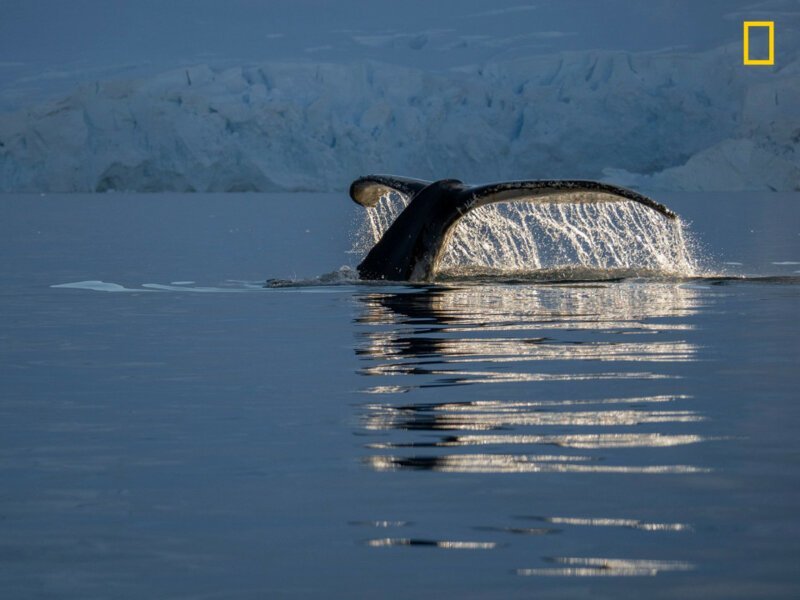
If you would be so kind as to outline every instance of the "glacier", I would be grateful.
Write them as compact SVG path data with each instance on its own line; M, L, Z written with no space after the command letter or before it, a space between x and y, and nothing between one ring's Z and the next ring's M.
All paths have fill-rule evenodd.
M113 77L77 83L68 93L0 113L0 192L167 191L341 191L359 174L389 172L430 179L453 177L472 182L525 178L592 178L650 190L799 190L800 186L800 56L796 51L783 53L780 66L764 68L743 67L739 43L700 52L677 51L635 52L604 50L557 53L443 69L436 71L365 60L340 63L293 61L218 66L202 64L134 77Z

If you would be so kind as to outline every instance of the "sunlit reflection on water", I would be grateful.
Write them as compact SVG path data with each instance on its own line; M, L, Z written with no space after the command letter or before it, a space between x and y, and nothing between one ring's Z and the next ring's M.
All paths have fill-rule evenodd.
M407 538L380 538L366 541L367 546L376 547L411 546L429 547L452 550L487 550L496 548L498 544L494 542L487 542L465 541L443 540L413 539Z
M350 524L357 526L362 526L380 528L387 528L406 527L412 524L411 522L405 521L377 520L371 521L351 521Z
M581 449L652 447L664 447L691 444L713 439L697 435L667 435L654 433L650 434L629 434L549 435L472 435L450 436L434 442L392 442L367 444L367 448L380 449L412 447L448 447L509 444L539 444Z
M568 411L548 412L524 411L516 412L456 414L438 413L399 409L390 406L373 404L368 407L369 412L365 420L365 428L379 430L383 429L476 430L485 430L516 426L556 425L608 427L612 426L675 422L698 422L705 418L690 410L642 410Z
M366 293L359 297L357 356L361 359L366 393L381 394L381 401L362 404L359 433L366 435L364 464L376 472L414 471L494 476L643 477L702 476L712 470L680 449L722 439L705 433L706 417L681 387L681 372L673 366L697 361L701 349L688 335L695 329L691 318L701 305L697 290L679 285L653 282L579 285L500 285L418 288L392 293ZM580 535L581 528L634 530L654 534L694 531L690 523L641 519L637 515L593 516L506 516L540 521L543 527L468 524L492 536ZM517 570L519 575L562 576L649 576L668 571L686 571L694 567L687 562L591 558L554 558L556 565ZM369 546L437 545L445 543L421 537L371 539ZM487 391L454 401L449 389L468 384ZM603 392L624 389L632 394ZM547 446L551 452L535 452Z
M517 569L516 574L524 576L567 576L571 577L598 576L655 576L662 572L675 571L689 571L695 568L693 564L681 561L640 560L609 558L556 557L549 560L554 563L568 565L567 567Z
M638 466L595 464L571 464L592 459L587 456L535 456L519 455L469 454L465 455L426 456L422 457L371 456L366 459L367 463L375 469L381 471L402 469L425 470L456 473L599 473L671 474L703 473L710 470L687 465L660 465Z
M364 375L377 377L420 376L404 388L473 383L490 383L670 378L674 375L658 372L653 368L662 363L697 361L697 345L677 336L693 327L682 319L693 314L698 304L697 291L683 286L652 283L647 285L600 284L573 286L468 286L461 288L440 287L396 293L373 293L360 296L361 312L356 321L364 326L355 352L369 362L359 371ZM577 365L566 372L554 372L546 367L551 364L571 364L576 360L582 365L617 363L621 368L592 373ZM368 391L385 393L402 384L370 385ZM647 339L630 340L631 334L645 335ZM630 366L648 364L648 370Z
M692 325L684 322L654 322L661 318L679 318L693 315L702 304L701 296L690 286L672 283L647 282L642 284L604 283L561 285L490 285L441 286L408 290L397 293L375 292L361 295L362 311L356 322L377 325L417 325L430 324L446 332L450 326L466 331L484 330L495 331L527 331L531 329L573 329L615 330L623 329L651 331L692 329Z
M497 363L568 359L573 360L624 361L637 362L685 361L693 359L696 349L693 345L674 341L622 342L599 342L588 346L577 343L558 343L548 339L455 339L444 338L429 340L430 346L427 350L418 346L417 352L422 358L438 354L458 358L458 363L484 362ZM391 333L379 332L368 336L372 344L366 352L374 355L381 353L385 359L404 356L404 352L414 341L395 338ZM380 365L374 368L365 370L363 374L381 374L392 371L392 365ZM428 362L403 362L408 367L420 364L432 364Z
M652 523L631 519L607 518L588 518L566 517L552 517L532 516L522 518L540 521L555 524L577 526L608 527L621 527L641 530L646 531L684 531L691 530L691 526L683 523Z

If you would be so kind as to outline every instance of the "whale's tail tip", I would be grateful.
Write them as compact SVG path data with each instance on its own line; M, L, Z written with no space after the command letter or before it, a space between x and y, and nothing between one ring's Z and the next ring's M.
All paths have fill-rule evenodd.
M391 175L366 175L358 178L351 183L349 190L350 197L358 204L366 208L372 208L379 202L380 198L394 192L401 194L410 198L417 194L432 182L421 180Z
M366 208L370 208L375 206L383 195L389 191L387 188L381 189L382 186L375 185L368 183L363 177L355 180L351 183L349 190L350 197L358 204Z

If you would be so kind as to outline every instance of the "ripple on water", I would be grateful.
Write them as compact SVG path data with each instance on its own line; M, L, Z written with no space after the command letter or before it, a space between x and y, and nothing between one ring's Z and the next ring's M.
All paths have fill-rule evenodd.
M435 548L447 550L491 550L499 547L496 542L465 541L461 540L441 540L410 538L379 538L365 541L367 546L383 548L388 547L408 546L428 548Z
M672 365L697 361L700 348L693 340L693 317L702 305L701 291L674 283L650 282L585 285L527 285L441 286L359 293L357 356L362 364L358 371L368 383L361 390L383 396L360 407L359 434L366 436L364 466L380 473L419 472L466 475L472 477L701 477L711 471L705 464L671 460L675 450L722 439L705 434L708 417L700 411L693 396L684 392ZM495 523L463 523L465 529L483 532L494 538L479 544L521 544L526 539L541 539L540 550L547 548L549 535L580 539L584 530L616 530L656 536L693 533L691 523L640 518L636 515L562 515L494 516ZM552 564L515 570L525 576L650 576L694 568L687 561L656 561L610 558L559 557L544 560ZM421 535L372 539L368 546L439 546L440 540L424 535L436 523L417 522ZM468 383L487 390L480 399L440 400L432 395ZM646 382L649 393L611 394L604 390L639 389ZM522 519L539 522L530 527L519 524ZM470 536L452 536L447 540L468 540Z
M679 561L646 560L634 559L566 557L552 557L544 560L561 565L568 565L563 567L517 569L516 574L523 576L599 577L655 576L662 572L691 571L696 567L689 562Z

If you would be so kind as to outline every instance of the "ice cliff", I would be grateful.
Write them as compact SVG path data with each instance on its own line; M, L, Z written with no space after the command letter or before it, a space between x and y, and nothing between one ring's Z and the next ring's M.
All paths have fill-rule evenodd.
M339 190L355 177L368 172L391 172L423 178L456 177L471 182L519 178L600 178L635 187L692 190L800 190L800 60L769 68L742 67L738 45L701 53L634 53L603 51L558 54L436 72L377 63L274 63L222 68L200 65L137 79L113 79L80 84L67 96L0 114L0 191L208 191Z

